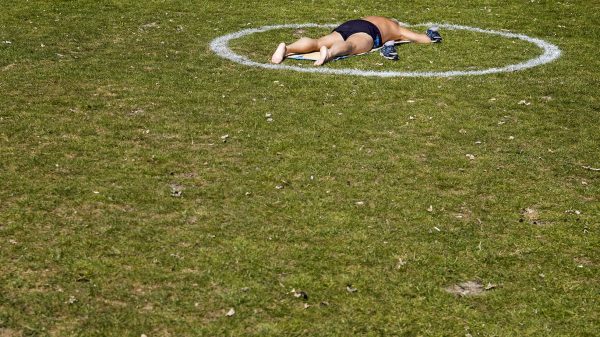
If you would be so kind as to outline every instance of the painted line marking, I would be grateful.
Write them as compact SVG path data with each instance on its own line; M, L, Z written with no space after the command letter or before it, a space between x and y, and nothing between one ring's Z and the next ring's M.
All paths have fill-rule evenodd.
M247 29L215 38L210 44L210 49L219 56L234 62L248 66L276 70L289 70L307 73L319 73L341 75L387 77L448 77L482 75L507 72L512 72L527 69L551 62L559 58L562 51L555 45L540 39L527 36L527 35L508 32L491 30L468 26L449 24L427 23L412 25L403 24L407 26L436 26L449 30L464 30L487 34L497 35L507 38L516 38L534 44L544 51L540 56L516 64L512 64L502 67L498 67L479 70L457 71L433 71L419 72L377 71L353 69L335 69L324 67L307 68L280 64L261 63L253 61L246 57L235 53L229 47L229 42L248 35L279 29L318 28L335 28L337 24L320 24L309 23L305 24L295 24L273 25Z

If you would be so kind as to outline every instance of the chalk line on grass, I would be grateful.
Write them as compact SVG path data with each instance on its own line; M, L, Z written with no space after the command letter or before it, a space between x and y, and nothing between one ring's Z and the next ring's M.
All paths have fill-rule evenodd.
M404 24L406 26L436 26L449 30L465 30L487 34L497 35L507 38L516 38L534 44L544 52L539 56L520 63L499 67L477 70L455 71L427 71L423 72L417 71L408 72L363 70L355 69L335 69L324 67L309 68L279 64L260 63L253 61L246 57L235 53L229 47L230 41L249 35L279 29L320 28L332 28L338 26L334 24L322 24L308 23L306 24L295 24L273 25L247 29L218 37L210 43L210 48L219 56L234 62L248 66L276 70L289 70L307 73L318 73L342 75L386 77L448 77L482 75L507 72L512 72L526 69L552 62L561 56L561 50L555 45L540 39L527 36L527 35L508 32L491 30L467 26L450 24L428 23L412 25Z

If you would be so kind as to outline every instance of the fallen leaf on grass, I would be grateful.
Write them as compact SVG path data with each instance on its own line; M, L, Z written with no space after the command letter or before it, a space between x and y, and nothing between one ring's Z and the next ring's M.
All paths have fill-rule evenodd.
M280 184L276 185L276 189L280 190L285 188L291 184L290 182L284 179L282 179Z
M144 30L154 28L160 28L159 24L156 22L152 22L140 26L140 30Z
M518 102L519 105L523 105L527 106L531 105L531 103L525 100L522 100Z
M184 187L180 185L176 184L170 184L171 192L171 196L174 197L181 197Z
M402 258L398 258L397 264L396 265L396 269L400 269L405 265L406 265L407 262Z
M539 218L539 213L536 209L532 207L529 207L522 210L521 213L522 218L520 219L521 223L523 220L527 220L529 222L533 224L538 224Z
M487 290L491 290L496 288L497 286L497 285L490 283L488 283L484 289L487 291Z
M87 276L83 275L80 274L79 277L77 277L75 281L78 282L86 283L91 281L90 280Z
M294 289L292 289L291 293L297 298L302 298L304 300L308 300L308 294L306 292L302 291L297 291Z
M600 171L600 168L596 168L589 166L581 166L585 169L593 171L598 171L596 172Z

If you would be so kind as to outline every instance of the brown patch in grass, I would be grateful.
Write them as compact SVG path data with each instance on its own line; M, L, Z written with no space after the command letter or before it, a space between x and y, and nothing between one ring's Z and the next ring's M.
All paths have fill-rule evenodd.
M173 334L165 328L157 328L155 329L145 333L146 336L167 337L169 337L173 336Z
M117 300L105 299L100 299L101 302L110 306L115 307L123 308L128 306L128 303L121 301Z
M114 92L115 88L114 90L111 86L105 86L103 87L99 87L97 88L95 94L94 92L94 96L107 97L114 97L118 95L118 94Z
M586 257L580 256L582 257L578 257L574 258L574 260L578 265L587 266L593 266L595 265L593 261L590 259Z
M537 220L539 219L539 213L535 208L529 207L524 209L523 209L521 213L524 218L530 221Z
M74 331L76 330L76 327L81 326L81 319L70 319L65 317L59 323L51 327L48 332L48 336L70 336L74 335Z
M446 287L445 290L449 293L462 297L467 296L476 296L483 295L487 291L494 289L496 286L490 283L486 287L479 281L474 280L470 281L464 282Z
M293 37L299 38L305 36L305 34L308 32L304 29L299 28L299 29L294 30L293 35L295 36Z
M213 322L228 316L226 316L229 309L222 309L220 310L210 311L206 312L202 315L201 320L204 324L208 324Z
M142 307L142 310L149 311L155 310L154 309L154 305L151 303L147 303Z
M133 285L133 291L135 294L144 295L151 293L156 290L161 288L160 286L156 285L147 285L139 283L137 283Z
M461 206L460 210L459 212L455 212L454 215L456 218L464 221L468 221L471 220L472 216L472 214L471 210L464 206Z
M538 225L542 224L539 211L536 208L532 207L528 207L526 208L521 210L521 215L520 222L526 221L531 224Z
M13 64L9 64L3 67L2 69L3 71L7 71L16 66L16 64L12 63ZM0 336L2 336L1 334Z
M0 328L0 337L19 337L23 336L23 332L7 328Z

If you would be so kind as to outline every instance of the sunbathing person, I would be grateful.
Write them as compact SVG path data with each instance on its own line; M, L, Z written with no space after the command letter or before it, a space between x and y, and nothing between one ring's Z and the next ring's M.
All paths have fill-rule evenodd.
M320 55L314 65L319 66L340 56L360 54L384 46L381 51L382 55L389 59L397 60L398 58L393 41L406 41L425 44L441 42L442 38L435 28L429 28L425 34L416 33L404 27L395 19L377 16L367 16L362 19L347 21L336 28L328 35L315 39L303 37L291 44L280 43L271 58L272 63L279 64L291 53L306 53L319 51Z

